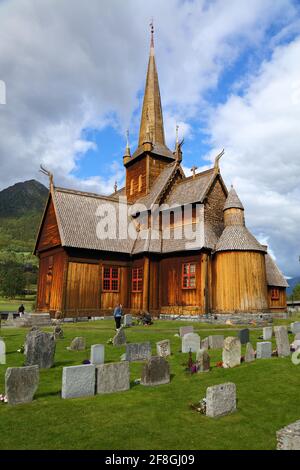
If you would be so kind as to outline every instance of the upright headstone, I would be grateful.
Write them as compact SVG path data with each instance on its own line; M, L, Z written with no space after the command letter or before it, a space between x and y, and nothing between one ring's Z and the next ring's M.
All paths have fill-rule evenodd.
M151 343L149 342L146 342L142 343L130 343L126 345L126 347L125 360L131 362L138 361L142 361L150 359L151 355Z
M290 327L293 334L295 334L300 333L300 322L298 321L296 322L291 323Z
M54 333L55 339L63 339L64 337L63 331L60 325L56 325L54 328Z
M296 333L298 334L295 334L294 340L296 340L294 341L300 340L300 333Z
M206 415L210 417L214 417L223 416L231 413L236 411L236 387L234 383L227 383L218 385L207 388L206 395Z
M291 345L292 348L296 351L298 351L300 348L300 340L295 340Z
M86 348L86 343L85 338L81 337L75 337L72 341L70 347L66 348L69 350L74 351L84 351Z
M14 405L20 404L29 403L33 400L34 395L38 387L39 381L39 368L36 364L32 366L25 367L7 368L5 376L5 393L7 397L9 404Z
M281 429L276 433L277 437L277 450L300 450L300 420Z
M286 328L282 326L275 326L274 329L276 342L278 355L280 357L285 357L290 356L290 347L288 335Z
M259 359L264 359L271 358L272 356L272 343L270 342L258 342L256 348L256 358Z
M223 348L224 344L224 336L222 335L211 335L213 336L209 336L209 348L212 349L219 349Z
M249 329L247 328L245 329L243 329L238 332L238 337L240 341L241 344L244 345L248 343L250 339L249 333Z
M161 357L166 357L171 355L170 342L170 340L163 340L161 341L156 343L157 351L157 355Z
M132 326L132 315L128 314L127 314L125 315L124 316L124 324L123 322L124 327L128 327Z
M92 345L91 347L91 351L90 360L91 364L98 365L103 364L104 362L105 348L103 344L98 344L96 345Z
M145 386L154 386L159 385L166 384L170 382L170 372L169 365L166 359L158 356L154 356L149 359L143 367L142 372L141 380L141 384Z
M116 346L122 346L126 344L126 337L125 333L124 328L120 328L116 334L113 339L113 345Z
M4 341L1 337L0 339L0 364L4 365L5 363L6 365L6 346Z
M209 372L210 370L210 357L206 349L200 349L196 354L196 362L198 370L198 372Z
M201 349L205 349L208 350L209 348L209 338L207 337L202 340L201 341Z
M179 330L180 337L182 337L186 334L195 332L194 331L194 327L192 326L182 326L184 327L180 327Z
M86 365L63 367L62 384L62 399L85 397L95 395L95 365L91 364Z
M247 362L247 363L255 361L255 351L251 343L249 342L248 342L246 347L245 362Z
M227 337L224 341L223 353L222 354L223 367L226 368L232 368L237 366L240 365L241 359L241 343L239 339L240 338L232 337Z
M182 338L182 353L193 352L197 352L200 348L200 343L201 343L199 334L193 333L187 333L189 334L185 334Z
M111 393L129 390L130 386L130 373L129 364L126 360L126 362L104 364L97 366L96 371L96 394L102 394Z
M269 327L264 327L263 330L263 337L264 341L268 341L272 339L273 331L273 327L271 326Z
M45 369L50 368L54 365L54 361L55 351L56 347L55 338L53 334L43 332L38 329L31 331L27 334L25 342L25 351L26 359L25 364L26 366L37 365L41 368Z

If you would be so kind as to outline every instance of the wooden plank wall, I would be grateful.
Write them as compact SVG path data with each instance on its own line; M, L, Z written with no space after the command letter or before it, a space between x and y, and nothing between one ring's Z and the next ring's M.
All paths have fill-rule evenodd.
M145 195L147 191L147 161L145 157L139 159L134 163L131 164L126 170L126 195L129 202L133 202L139 198ZM134 182L133 188L134 192L133 195L130 194L131 180L135 181ZM140 174L142 177L142 188L139 192L139 180Z
M279 293L279 299L277 300L273 300L272 297L272 287L268 287L268 303L269 307L272 312L287 311L287 307L286 288L275 287L273 288L278 289Z
M42 226L37 248L39 252L48 249L52 247L59 246L61 243L58 226L53 203L52 198L48 205L45 216Z
M100 305L100 268L99 263L87 263L70 261L68 267L67 286L65 310L74 310L99 309Z
M266 311L268 307L267 294L267 287L265 263L264 254L257 252L223 252L216 255L213 262L213 311L223 313Z
M42 253L40 257L39 266L38 291L37 298L37 311L44 312L42 311L50 312L48 311L54 312L62 310L63 292L63 279L65 266L67 262L67 256L62 248ZM49 266L50 258L53 268L49 271Z

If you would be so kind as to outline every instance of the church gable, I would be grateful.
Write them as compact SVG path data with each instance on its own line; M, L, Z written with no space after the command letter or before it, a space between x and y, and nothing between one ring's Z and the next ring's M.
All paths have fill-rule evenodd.
M206 198L205 205L205 222L208 222L211 227L218 238L220 237L224 229L224 218L223 211L227 196L227 192L225 187L221 183L218 176L214 181L209 190Z
M36 251L40 252L57 246L61 245L61 239L58 226L55 210L52 198L51 195L47 204L37 240Z

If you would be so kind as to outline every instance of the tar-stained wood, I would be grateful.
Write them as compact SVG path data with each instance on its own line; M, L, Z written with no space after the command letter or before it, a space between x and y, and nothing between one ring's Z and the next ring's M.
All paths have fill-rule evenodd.
M267 287L265 261L264 254L260 252L243 252L226 252L218 253L215 257L213 267L214 280L213 285L213 311L222 313L249 312L253 312L266 311L268 307L267 294Z
M101 295L101 308L107 315L111 315L113 310L118 304L122 304L123 308L128 308L128 301L129 293L128 295L129 283L129 271L128 267L120 266L116 264L114 266L118 266L120 279L119 288L119 292L106 292L102 290ZM103 268L101 274L101 287L102 285ZM106 266L103 262L102 267Z
M268 305L270 309L270 311L275 312L282 311L286 311L287 309L286 288L274 287L268 287ZM279 298L277 299L272 299L272 292L273 288L277 290L279 294Z
M51 313L62 310L64 276L65 267L67 262L67 258L63 249L57 249L42 253L40 258L39 267L38 289L37 300L37 311L44 312L51 312Z
M149 191L152 186L155 180L160 174L164 169L168 163L166 161L153 156L149 156L149 174L148 179Z
M149 310L149 292L150 272L150 261L148 256L147 255L144 259L143 274L143 306L142 304L143 311L148 312Z
M99 308L100 296L100 268L99 264L93 264L74 262L69 262L68 269L66 302L65 309L68 311L74 311L74 316L76 311L76 310L93 309Z
M142 311L143 305L143 287L141 292L132 292L132 270L135 268L143 268L144 264L143 259L138 259L133 261L131 267L130 265L129 278L130 302L130 307L133 311L140 312ZM144 274L144 269L143 271L143 276Z
M49 248L59 246L61 242L54 206L52 199L50 199L44 218L41 229L37 246L37 250L40 252Z
M147 159L145 155L143 158L140 158L126 169L126 195L129 202L133 202L146 194L147 190ZM139 188L139 181L141 177L142 183L141 188ZM131 194L132 182L133 180L133 194Z

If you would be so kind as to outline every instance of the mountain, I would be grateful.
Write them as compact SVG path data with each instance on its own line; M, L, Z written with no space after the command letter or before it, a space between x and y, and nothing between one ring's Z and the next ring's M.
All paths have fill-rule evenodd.
M41 219L47 198L48 194L47 188L37 181L31 180L26 182L18 183L5 189L0 192L0 254L6 253L32 253L37 232Z
M289 288L287 290L287 295L291 295L294 288L297 284L300 284L300 276L290 279L287 280L289 285Z

